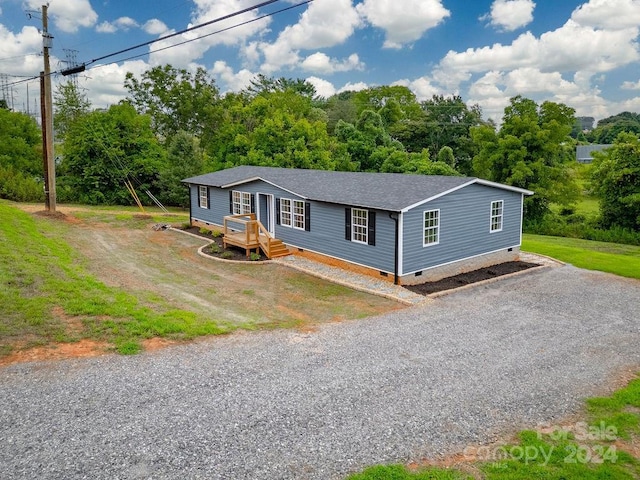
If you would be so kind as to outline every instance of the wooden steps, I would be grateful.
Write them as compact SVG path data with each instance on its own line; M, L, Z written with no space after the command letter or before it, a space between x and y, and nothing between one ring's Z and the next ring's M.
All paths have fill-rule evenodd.
M277 239L272 239L269 246L269 252L265 251L264 247L261 246L265 255L269 258L273 258L285 256L290 254L290 252L286 246L281 240Z

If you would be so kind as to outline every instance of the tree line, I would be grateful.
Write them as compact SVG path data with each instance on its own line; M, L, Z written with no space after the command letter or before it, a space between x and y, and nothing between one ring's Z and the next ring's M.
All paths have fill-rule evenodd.
M213 79L202 68L192 72L167 65L152 68L138 77L128 73L124 82L128 98L106 109L94 109L83 92L70 82L59 86L54 97L59 201L95 204L129 204L133 202L124 183L129 179L138 191L150 191L166 205L188 207L188 194L180 179L238 165L253 165L332 170L475 176L536 191L525 202L525 218L535 223L551 213L551 205L572 206L581 194L575 171L575 144L584 140L585 132L576 131L575 109L559 103L547 102L540 104L518 95L506 106L500 129L492 122L483 120L480 106L467 104L458 96L437 96L422 102L404 86L379 86L356 92L343 92L326 99L318 97L314 86L303 80L257 76L244 91L221 94ZM637 151L638 132L628 125L640 121L637 114L621 114L620 118L601 121L594 135L615 134L618 147L598 164L593 189L602 198L603 222L640 230L640 205L637 179L640 157ZM38 127L26 116L0 108L0 197L32 201L41 198L41 147ZM616 203L618 197L609 191L620 164L636 173L629 178L623 207ZM635 221L619 220L624 212L629 219L635 211Z

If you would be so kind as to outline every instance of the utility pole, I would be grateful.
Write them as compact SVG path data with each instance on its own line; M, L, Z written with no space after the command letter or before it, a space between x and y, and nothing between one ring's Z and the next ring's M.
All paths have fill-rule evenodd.
M53 37L48 33L48 5L42 5L43 45L44 69L41 79L43 93L42 120L43 138L44 146L43 153L47 167L45 171L46 178L45 185L45 205L48 211L52 212L56 212L56 195L55 166L53 132L53 118L50 65L49 51L52 46L52 41Z

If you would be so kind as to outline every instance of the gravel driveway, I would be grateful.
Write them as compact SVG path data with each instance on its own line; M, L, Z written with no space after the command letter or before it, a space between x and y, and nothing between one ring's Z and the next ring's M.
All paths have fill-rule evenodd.
M486 442L525 426L556 421L579 410L583 397L606 393L623 372L640 368L640 282L568 267L546 269L442 297L428 305L363 320L329 324L312 333L287 330L233 334L132 357L114 355L88 359L14 365L0 369L0 468L2 479L74 478L339 479L372 463L408 461L462 450L466 445Z

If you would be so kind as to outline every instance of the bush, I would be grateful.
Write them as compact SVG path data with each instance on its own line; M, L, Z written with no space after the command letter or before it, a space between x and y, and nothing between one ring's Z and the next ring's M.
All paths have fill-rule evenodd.
M233 256L233 252L228 251L224 251L220 256L221 258L226 259L231 259Z
M210 234L211 232L209 229L202 227L199 229L199 233L205 235Z
M19 202L40 202L44 201L44 194L43 183L38 181L33 177L25 174L11 167L0 167L0 198L6 199Z
M607 229L602 227L598 220L587 220L584 215L574 214L565 216L552 214L548 214L540 220L536 221L525 221L523 230L527 233L574 238L579 238L587 240L634 245L640 245L640 233L629 229L615 226Z
M257 261L261 260L261 255L255 252L251 252L250 255L250 260L253 261Z
M221 249L219 245L215 243L212 243L209 248L209 251L214 254L216 254L220 253Z
M222 232L218 230L214 230L212 233L213 237L215 238L219 238L223 236L224 235L223 232Z

